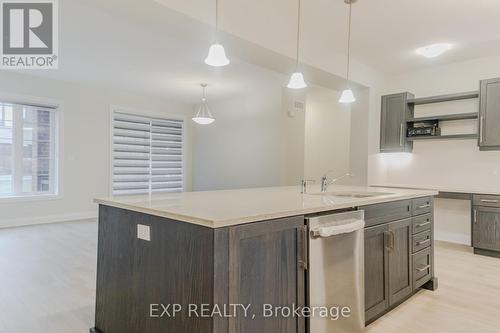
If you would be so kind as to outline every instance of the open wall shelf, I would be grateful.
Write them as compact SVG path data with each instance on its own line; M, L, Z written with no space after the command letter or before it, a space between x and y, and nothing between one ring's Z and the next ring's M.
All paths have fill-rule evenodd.
M407 103L410 105L418 105L445 102L468 99L479 98L479 91L472 91L468 92L453 94L442 95L427 97L407 99Z
M454 135L447 135L431 136L427 136L407 137L408 142L409 141L415 141L434 140L446 140L467 139L477 139L479 135L475 134L456 134Z
M409 118L408 117L407 122L432 121L434 120L441 121L446 121L461 120L474 119L478 119L478 115L477 111L472 113L448 114L447 115L435 116L421 117L413 118Z

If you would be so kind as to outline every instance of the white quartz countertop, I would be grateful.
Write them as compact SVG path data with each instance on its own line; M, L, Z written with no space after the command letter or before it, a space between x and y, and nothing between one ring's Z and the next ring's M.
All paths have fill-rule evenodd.
M168 218L213 228L222 227L291 216L303 215L385 202L437 195L438 191L372 187L346 186L329 186L328 195L315 195L320 192L318 186L309 186L307 194L300 194L300 186L258 188L229 190L157 194L149 196L136 196L101 198L94 199L95 203ZM367 192L381 192L384 195L362 198L344 197L334 196L335 192Z

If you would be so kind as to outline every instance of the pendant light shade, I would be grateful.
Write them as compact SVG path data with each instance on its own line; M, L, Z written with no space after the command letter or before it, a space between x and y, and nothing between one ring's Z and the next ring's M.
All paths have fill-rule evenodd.
M216 120L215 119L211 113L207 104L206 94L206 90L207 84L201 84L201 85L203 89L203 96L201 100L200 107L199 105L196 115L191 119L195 122L202 125L207 125L212 123Z
M215 43L210 46L208 55L206 59L205 58L205 63L208 65L216 67L220 67L228 65L230 61L226 56L224 47L221 44Z
M287 87L291 89L302 89L307 87L307 85L301 72L294 72L291 76L288 84Z
M209 50L208 55L204 62L208 65L215 67L222 67L227 65L231 62L227 57L223 46L217 42L217 37L219 28L218 27L218 0L215 0L215 31L216 39L214 43L210 46Z
M348 29L347 48L347 69L346 78L349 83L350 62L350 58L351 36L351 26L352 8L352 4L356 2L358 0L344 0L344 1L349 7ZM348 104L352 103L356 101L353 91L350 89L345 89L342 93L340 99L339 98L339 103Z
M347 89L343 91L339 100L339 103L347 104L355 102L356 100L354 96L353 91L349 89Z
M301 7L301 0L298 0L297 26L296 45L296 70L291 76L287 87L291 89L302 89L308 87L305 81L302 73L298 70L299 64L300 37Z

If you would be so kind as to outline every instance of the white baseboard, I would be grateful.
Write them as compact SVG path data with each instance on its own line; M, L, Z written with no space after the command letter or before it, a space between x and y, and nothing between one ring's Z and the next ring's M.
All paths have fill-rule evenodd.
M443 232L435 232L435 240L448 242L453 243L466 245L470 245L471 243L471 239L470 235L461 234L457 233Z
M16 227L43 224L54 223L87 219L97 218L97 211L90 211L86 212L83 212L64 214L55 215L39 217L35 217L21 218L5 220L0 220L0 228Z

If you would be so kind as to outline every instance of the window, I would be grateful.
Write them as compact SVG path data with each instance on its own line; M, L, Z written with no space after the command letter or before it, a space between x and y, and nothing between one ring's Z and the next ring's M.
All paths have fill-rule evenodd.
M114 111L113 116L113 183L112 187L113 195L146 194L172 192L183 192L183 181L183 121L175 118L158 118L148 117Z
M56 108L0 102L0 197L12 197L57 194L56 127Z

